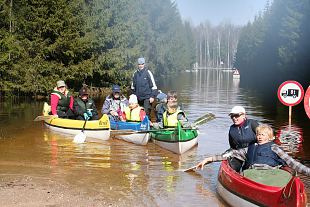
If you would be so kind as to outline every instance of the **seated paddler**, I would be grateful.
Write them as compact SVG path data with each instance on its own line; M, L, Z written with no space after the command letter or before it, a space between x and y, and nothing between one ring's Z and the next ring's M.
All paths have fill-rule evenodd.
M185 114L180 108L177 101L169 101L167 104L167 109L163 114L163 118L161 122L157 123L153 123L153 128L176 128L179 121L181 125L183 127L191 127L191 123L188 120Z
M58 80L60 81L57 81L57 85L53 90L50 96L50 100L51 110L50 114L53 115L57 116L60 118L74 118L74 115L72 111L73 109L73 105L74 99L73 97L67 88L67 87L66 83L62 80Z
M146 114L146 113L143 107L139 106L137 97L135 94L131 94L129 97L129 104L125 109L123 113L122 120L126 120L128 122L139 122L143 120L145 118Z
M260 124L256 129L256 133L257 143L250 144L248 148L241 148L237 150L234 149L230 149L220 155L216 155L208 157L196 165L196 169L203 169L203 165L213 162L225 160L229 159L233 157L244 160L243 170L250 169L248 168L257 169L270 169L279 168L283 166L288 166L292 169L298 172L310 176L310 168L307 167L294 159L281 149L278 145L273 142L274 138L273 131L270 126L265 124Z
M83 86L79 91L79 96L75 99L74 104L74 111L77 120L98 120L98 113L96 108L95 103L93 99L89 97L89 91L87 87Z

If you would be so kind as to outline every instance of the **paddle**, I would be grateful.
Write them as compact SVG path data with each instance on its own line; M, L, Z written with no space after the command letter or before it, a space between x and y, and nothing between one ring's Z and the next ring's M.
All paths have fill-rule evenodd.
M201 125L205 123L214 119L215 117L215 115L211 113L207 113L202 116L196 119L193 123L193 125Z
M35 121L39 121L46 120L54 118L57 118L57 116L53 115L45 115L47 116L40 115L42 116L38 116L33 120Z
M86 118L81 132L75 136L73 142L78 143L83 143L85 141L86 137L85 132L84 134L85 125L86 127L86 122L87 122L89 118L87 118L87 120Z

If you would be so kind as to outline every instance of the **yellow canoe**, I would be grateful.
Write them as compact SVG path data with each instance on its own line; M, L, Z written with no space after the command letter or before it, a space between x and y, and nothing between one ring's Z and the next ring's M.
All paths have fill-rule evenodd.
M57 118L49 115L50 110L51 110L49 105L45 102L43 108L43 117L47 118L43 120L46 127L54 131L62 133L75 135L79 134L82 130L84 124L84 120L76 120L60 118ZM110 124L108 116L105 114L98 120L93 120L87 121L86 125L85 126L84 132L87 138L85 139L92 138L103 140L108 140L110 137Z

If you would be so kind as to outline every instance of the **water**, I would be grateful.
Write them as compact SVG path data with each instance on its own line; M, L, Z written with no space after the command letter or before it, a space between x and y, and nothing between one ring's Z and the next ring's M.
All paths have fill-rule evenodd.
M39 122L33 122L34 118L41 113L43 102L29 102L18 100L13 100L0 103L0 174L1 182L0 201L3 206L169 206L227 206L216 194L217 173L220 163L209 164L202 172L194 173L185 173L180 171L195 164L206 156L222 152L228 148L228 130L231 123L228 113L233 105L245 105L249 118L253 118L273 126L281 140L293 156L301 160L307 165L310 155L309 146L310 131L309 120L300 106L293 109L293 126L290 133L294 139L289 139L286 135L288 122L287 118L288 108L276 103L276 93L272 101L259 91L241 87L239 79L233 79L231 73L215 70L181 74L177 77L166 78L160 85L163 91L172 90L177 90L179 102L183 103L184 109L192 121L208 112L215 114L215 119L200 127L198 146L180 156L169 152L155 145L151 142L146 146L140 146L114 139L106 141L77 144L72 142L73 136L58 134L48 130ZM310 179L302 176L308 192L310 192ZM96 100L100 111L103 98Z

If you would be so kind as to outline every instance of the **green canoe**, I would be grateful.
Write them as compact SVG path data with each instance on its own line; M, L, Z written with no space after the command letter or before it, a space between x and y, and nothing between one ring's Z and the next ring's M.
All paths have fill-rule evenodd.
M198 134L198 130L196 129L184 129L182 128L180 123L178 123L177 128L167 129L159 129L151 132L151 137L155 144L159 145L161 147L177 154L181 154L187 151L199 143L197 138Z

